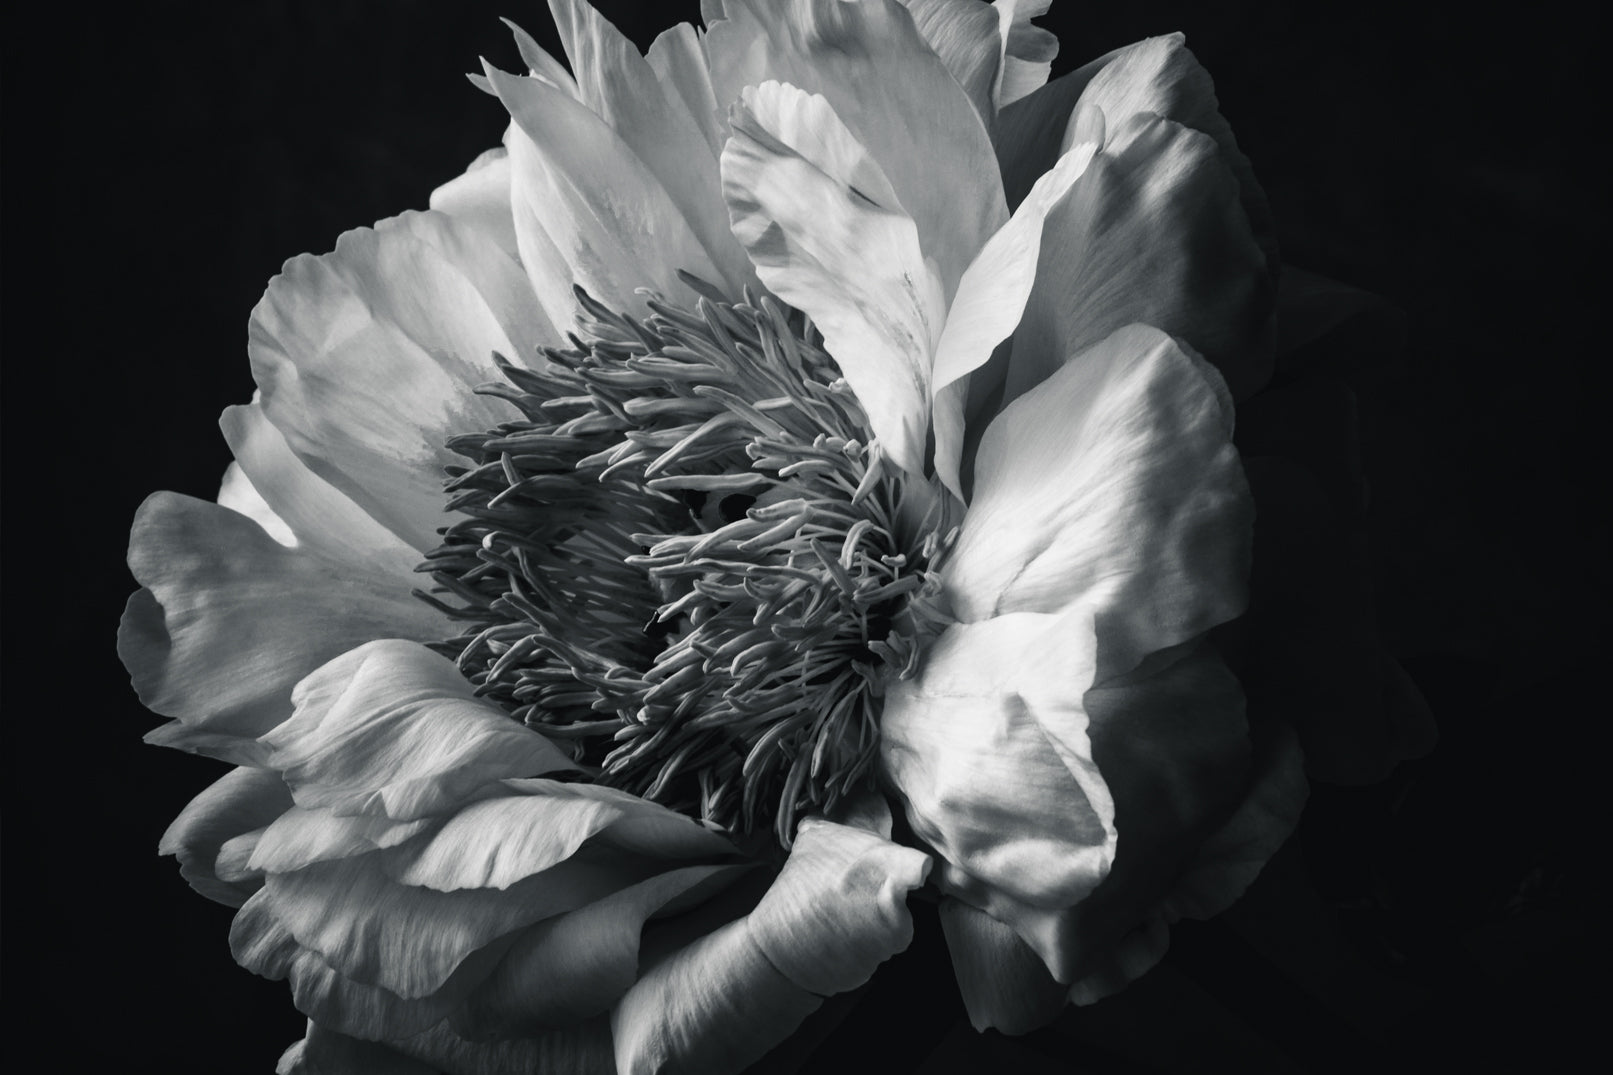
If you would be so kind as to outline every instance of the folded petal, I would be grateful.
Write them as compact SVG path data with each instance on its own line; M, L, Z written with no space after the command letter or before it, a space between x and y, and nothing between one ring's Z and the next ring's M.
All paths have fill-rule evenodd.
M1052 1020L1066 1004L1068 987L1056 981L1036 953L1007 925L955 898L943 898L940 903L940 917L959 988L972 1026L978 1031L993 1029L1010 1035L1024 1034Z
M132 530L128 565L144 588L131 598L119 631L119 651L144 705L208 736L175 743L243 764L262 759L264 750L252 741L291 715L291 687L306 674L336 655L376 637L437 638L449 628L444 618L408 593L408 580L335 560L309 548L288 548L275 542L254 522L224 507L169 493L150 496L137 514Z
M935 351L932 380L935 471L960 500L965 498L959 475L964 436L965 405L972 390L970 376L990 359L997 346L1011 335L1020 319L1034 283L1045 217L1085 171L1095 147L1084 143L1074 147L1040 180L1004 226L988 241L961 279Z
M954 613L962 621L980 621L1012 611L1052 612L1082 603L1095 611L1097 627L1097 678L1100 683L1133 668L1150 653L1181 642L1242 612L1246 599L1252 504L1231 437L1232 414L1217 373L1160 331L1138 324L1120 330L1064 365L1053 377L1006 408L984 433L975 462L975 496L943 574Z
M691 865L662 873L572 911L541 922L520 935L490 975L470 995L452 1022L463 1033L478 1040L533 1036L550 1029L568 1026L607 1011L635 983L639 968L641 931L650 917L676 914L725 886L749 865Z
M181 875L203 896L237 908L260 886L257 879L233 882L221 879L214 868L221 848L231 839L265 826L291 805L290 793L276 772L245 766L235 768L192 800L162 835L158 853L177 855Z
M522 355L503 325L517 315L494 310L491 304L508 296L479 290L480 268L450 258L443 245L421 238L422 222L409 216L343 234L331 255L294 257L274 279L251 316L248 350L263 409L300 460L409 545L423 551L435 547L443 520L442 468L459 459L443 445L453 433L489 428L513 413L506 403L474 394L475 386L500 379L492 354ZM462 228L447 218L436 218L447 233ZM463 233L467 251L478 241Z
M284 519L277 514L247 476L237 460L227 467L216 499L217 503L251 519L280 544L290 547L297 545L297 539Z
M1107 874L1116 851L1115 806L1092 751L1083 696L1091 682L1096 645L1090 613L1077 609L1058 615L1021 612L948 628L933 644L918 675L890 684L881 723L880 760L884 776L901 795L911 827L950 866L940 879L944 890L964 883L953 875L963 873L974 885L969 900L1019 930L1018 907L1064 909L1087 896ZM979 891L1002 894L1006 903L986 905ZM1058 975L1056 952L1037 950Z
M882 169L833 112L825 98L775 81L748 88L730 116L733 132L722 157L723 188L732 216L733 230L767 288L811 318L865 410L887 456L922 479L928 422L930 361L945 313L940 286L921 249L913 220L902 210Z
M270 764L282 772L300 807L326 807L339 814L374 813L405 822L442 813L500 779L536 775L571 768L570 759L544 737L514 721L495 706L475 698L472 687L451 662L418 645L394 639L369 642L329 662L298 684L293 695L296 710L289 720L264 737Z
M1124 150L1097 154L1079 181L1046 221L1038 278L1015 337L1005 399L1014 399L1045 379L1067 359L1127 323L1145 322L1181 339L1218 367L1238 399L1264 382L1270 370L1274 287L1239 200L1238 185L1212 138L1169 120L1141 114L1106 136Z
M776 79L821 96L886 175L902 209L914 220L924 257L934 260L945 298L949 300L963 271L1007 215L989 136L969 98L919 33L909 12L896 0L792 0L778 5L760 0L728 0L724 20L711 27L707 42L718 105L731 105L745 87Z
M845 991L866 982L879 964L911 942L912 924L906 908L906 893L922 884L929 870L929 857L863 830L810 818L801 824L783 870L753 911L682 948L647 971L614 1008L611 1018L618 1070L625 1075L653 1072L731 1072L760 1057L821 1004L824 995Z
M581 103L601 118L653 175L721 275L711 282L727 285L727 293L738 296L742 287L753 279L750 265L729 231L727 211L721 195L716 154L699 152L706 137L680 92L668 92L648 60L612 24L584 0L551 0L549 6L576 78Z
M920 34L968 96L984 126L990 131L995 119L996 105L995 90L1005 42L998 11L982 0L901 0L911 15Z
M996 105L999 110L1031 94L1047 82L1053 61L1059 52L1056 34L1031 24L1030 20L1047 13L1052 0L993 0L1005 28L1003 32L1003 54L996 92Z
M726 103L718 104L705 54L704 34L690 23L680 23L662 32L652 43L645 56L666 94L678 94L714 159L719 158L726 135Z
M539 253L552 246L571 268L571 279L611 308L639 313L644 307L638 288L649 288L669 296L685 293L676 272L683 269L710 281L721 277L660 180L607 123L567 93L536 78L516 76L488 67L486 75L515 122L508 138L512 171L512 209L523 262L543 259Z

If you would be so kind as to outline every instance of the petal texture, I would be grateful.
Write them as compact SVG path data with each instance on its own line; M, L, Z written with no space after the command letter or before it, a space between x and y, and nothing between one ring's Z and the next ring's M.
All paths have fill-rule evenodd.
M955 615L966 623L1018 611L1052 612L1081 603L1093 609L1098 626L1097 678L1101 682L1133 668L1148 654L1187 639L1240 613L1246 601L1252 507L1236 451L1231 443L1231 411L1216 373L1165 335L1147 326L1128 326L1071 360L1043 385L1010 405L985 432L975 463L975 497L943 575Z
M177 855L181 874L201 895L236 908L260 886L257 878L229 881L219 878L216 865L221 847L233 839L266 826L291 805L289 790L274 771L242 766L234 769L193 799L162 835L158 853Z
M253 740L290 716L292 685L319 665L353 646L377 637L438 638L448 626L441 616L408 594L408 580L341 562L308 548L287 548L272 540L256 523L226 508L168 492L150 497L137 514L131 534L129 568L144 588L131 598L119 630L119 651L144 705L161 714L178 718L193 738L179 731L163 732L166 742L244 764L262 759L265 750Z

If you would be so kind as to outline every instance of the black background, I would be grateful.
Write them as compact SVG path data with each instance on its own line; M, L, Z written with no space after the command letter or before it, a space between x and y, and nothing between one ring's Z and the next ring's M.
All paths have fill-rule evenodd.
M809 1033L787 1053L808 1071L972 1071L1391 1070L1471 1062L1552 1069L1592 1010L1588 861L1599 846L1601 679L1610 593L1602 434L1606 250L1605 101L1592 75L1594 30L1543 4L1501 16L1406 11L1402 4L1131 3L1062 3L1048 20L1064 45L1056 73L1128 41L1179 28L1215 78L1222 106L1272 200L1286 260L1382 293L1410 316L1404 372L1361 395L1381 624L1442 725L1438 750L1374 789L1316 789L1298 837L1227 920L1179 928L1165 964L1125 994L1023 1039L968 1034L932 913L920 907L915 947L890 963L821 1045ZM144 495L160 488L211 498L229 458L214 417L252 392L244 350L247 313L286 257L330 249L339 232L415 206L501 135L503 111L463 80L481 55L514 69L517 55L497 16L513 16L558 54L542 4L349 2L122 4L92 16L64 9L7 23L4 64L4 982L9 1051L37 1043L59 1070L266 1071L302 1029L284 988L234 967L226 942L230 911L194 895L154 847L167 822L223 767L139 742L157 719L138 706L113 650L116 620L133 583L121 561L129 520ZM687 10L599 4L641 46Z

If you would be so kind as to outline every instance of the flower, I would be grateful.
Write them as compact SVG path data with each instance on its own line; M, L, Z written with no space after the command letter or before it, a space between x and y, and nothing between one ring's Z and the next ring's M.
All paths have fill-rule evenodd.
M507 139L414 211L341 236L331 254L292 259L252 314L249 350L259 393L221 419L234 458L215 504L157 493L134 520L129 563L138 582L118 642L143 702L173 720L147 738L235 765L177 818L161 845L202 893L236 907L231 950L249 970L287 980L310 1028L280 1070L737 1070L783 1039L826 997L858 987L910 940L909 894L935 897L972 1021L1016 1033L1121 987L1159 960L1171 920L1215 913L1238 895L1291 829L1305 794L1294 734L1246 715L1229 628L1248 604L1253 502L1233 440L1233 409L1270 377L1278 287L1269 211L1202 72L1177 35L1138 43L1046 84L1054 43L1030 22L1047 4L960 0L728 0L706 7L707 29L669 29L644 57L582 0L553 0L570 71L517 30L525 76L487 68L476 79L511 115Z

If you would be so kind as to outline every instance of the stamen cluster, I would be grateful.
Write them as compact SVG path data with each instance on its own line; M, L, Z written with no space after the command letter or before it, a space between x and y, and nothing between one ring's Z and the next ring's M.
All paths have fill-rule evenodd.
M785 848L803 811L829 809L871 775L884 679L911 674L938 619L936 563L946 547L944 498L884 463L860 405L806 318L765 297L733 305L703 281L685 279L702 296L690 311L649 295L647 318L618 315L577 289L586 322L569 349L549 349L535 371L498 360L510 383L481 390L513 402L524 418L449 442L472 466L450 469L448 509L459 516L424 564L440 596L419 595L465 623L465 632L434 647L455 659L479 692L571 749L597 780L685 811L724 831L750 832L769 823Z

